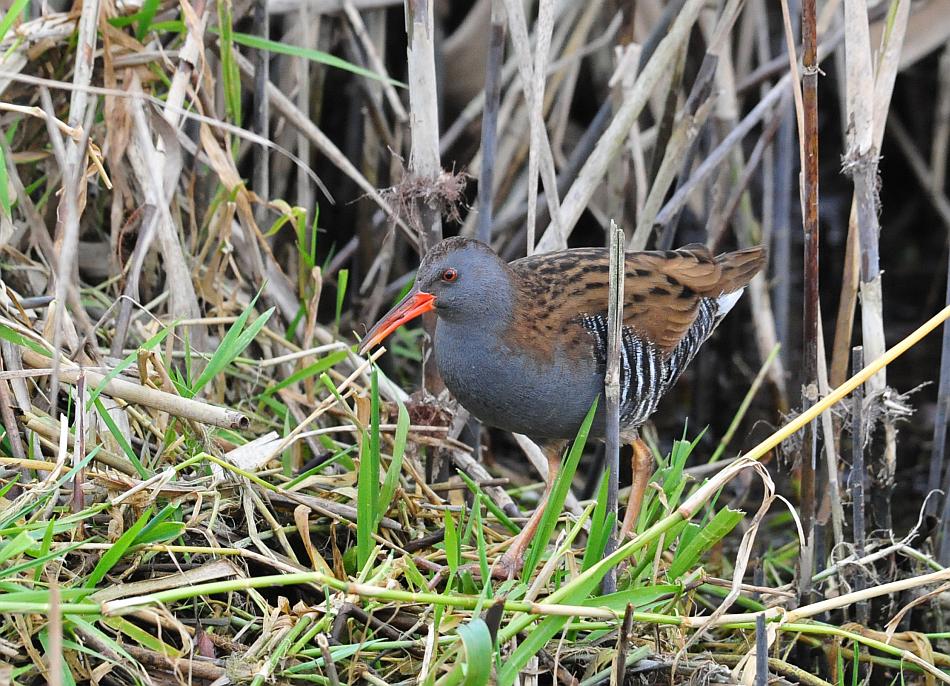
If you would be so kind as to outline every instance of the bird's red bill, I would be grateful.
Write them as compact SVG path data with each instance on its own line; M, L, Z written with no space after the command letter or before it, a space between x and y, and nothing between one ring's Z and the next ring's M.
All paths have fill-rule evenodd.
M359 351L361 355L381 342L390 334L398 328L419 316L434 309L435 296L429 293L418 292L411 292L398 304L378 321L366 335L361 343Z

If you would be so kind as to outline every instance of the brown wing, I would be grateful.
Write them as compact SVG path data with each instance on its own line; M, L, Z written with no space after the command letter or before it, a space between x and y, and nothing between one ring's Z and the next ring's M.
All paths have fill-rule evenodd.
M733 292L745 286L765 263L765 250L762 246L713 257L704 245L694 244L677 250L627 253L625 264L626 272L624 288L624 323L663 351L669 353L683 337L695 320L701 299ZM521 306L530 308L532 314L521 319L533 319L531 328L538 334L550 336L554 330L564 330L581 315L595 316L607 313L609 258L606 249L584 248L523 258L510 264L522 289Z

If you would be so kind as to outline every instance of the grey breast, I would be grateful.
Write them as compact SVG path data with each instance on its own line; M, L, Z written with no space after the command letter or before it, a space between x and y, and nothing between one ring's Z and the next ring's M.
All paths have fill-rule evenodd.
M487 425L537 438L573 438L594 400L602 390L603 374L592 358L588 363L571 360L570 356L555 354L550 360L540 359L526 351L515 350L505 344L502 338L489 331L467 326L458 326L440 319L437 323L435 353L437 365L447 387L465 408Z

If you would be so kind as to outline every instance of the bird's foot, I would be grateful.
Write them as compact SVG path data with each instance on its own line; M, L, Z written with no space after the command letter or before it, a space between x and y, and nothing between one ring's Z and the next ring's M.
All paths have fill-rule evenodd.
M506 552L492 564L489 570L489 578L499 581L512 580L519 574L524 564L523 555ZM480 563L470 563L457 568L458 573L469 572L474 578L483 578ZM449 574L449 569L447 566L439 570L427 586L431 590L436 589Z
M514 554L509 550L496 560L492 566L490 574L494 578L500 580L512 580L520 572L524 565L524 559L523 554Z

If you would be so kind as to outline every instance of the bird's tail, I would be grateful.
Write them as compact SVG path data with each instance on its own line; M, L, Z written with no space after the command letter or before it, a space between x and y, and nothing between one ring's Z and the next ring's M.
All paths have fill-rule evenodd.
M719 255L715 258L717 263L721 266L721 273L720 286L724 295L742 290L767 263L767 251L764 245L754 247Z

